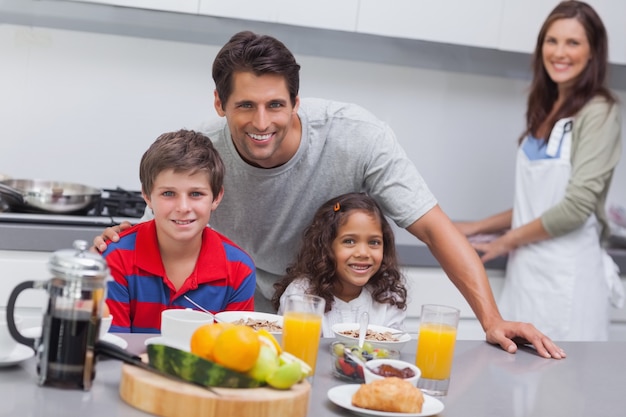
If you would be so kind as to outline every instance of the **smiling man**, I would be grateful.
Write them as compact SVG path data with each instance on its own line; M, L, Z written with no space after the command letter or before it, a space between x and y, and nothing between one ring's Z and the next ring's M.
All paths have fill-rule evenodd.
M215 82L215 108L222 118L202 129L213 141L226 165L224 200L211 218L211 226L234 239L253 257L257 267L257 293L255 304L257 310L271 309L269 302L274 292L273 284L285 273L287 265L294 259L303 230L310 222L316 209L329 198L351 192L365 192L375 198L389 217L427 245L448 275L467 300L486 332L487 340L510 352L515 352L517 347L512 338L519 338L532 343L543 357L562 358L565 353L531 324L504 321L498 311L483 267L475 251L443 212L414 165L407 157L389 126L358 105L315 99L300 99L298 95L300 66L285 45L273 37L240 31L218 53L213 65L213 78ZM105 235L115 240L118 228L105 230ZM101 251L105 246L98 236L94 242Z

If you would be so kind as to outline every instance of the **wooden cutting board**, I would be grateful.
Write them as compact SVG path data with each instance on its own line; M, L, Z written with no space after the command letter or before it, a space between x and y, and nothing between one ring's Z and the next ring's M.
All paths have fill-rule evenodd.
M213 388L220 396L199 386L169 379L125 363L122 367L122 376L119 390L121 398L129 404L141 410L163 417L275 417L280 416L303 417L307 415L311 386L307 381L294 385L290 390L278 390L266 387L260 388L239 389L229 388Z

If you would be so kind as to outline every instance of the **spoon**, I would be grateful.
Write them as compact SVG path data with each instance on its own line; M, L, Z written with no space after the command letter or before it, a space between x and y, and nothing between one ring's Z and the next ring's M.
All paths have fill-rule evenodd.
M182 296L193 305L203 312L211 316L215 322L223 322L223 320L222 320L217 317L212 313L194 301L186 295Z
M368 364L359 357L353 353L352 352L350 348L346 347L344 349L344 356L348 358L354 362L362 366L363 370L367 368L369 371L373 371L369 368Z
M364 344L368 326L369 322L369 316L367 312L363 312L360 317L360 321L359 322L360 326L359 331L358 345L359 349L362 349Z

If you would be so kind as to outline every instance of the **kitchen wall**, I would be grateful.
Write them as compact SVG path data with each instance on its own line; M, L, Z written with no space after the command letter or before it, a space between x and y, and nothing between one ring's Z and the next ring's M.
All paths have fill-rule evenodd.
M145 149L160 133L185 127L194 128L207 118L216 117L212 102L213 83L210 75L211 63L220 45L206 45L95 33L15 25L0 25L0 92L0 124L4 137L0 144L0 172L15 177L52 179L85 183L94 186L139 189L138 162ZM457 219L470 219L508 208L512 200L513 168L517 137L523 125L526 80L358 61L341 60L308 55L296 55L302 66L301 95L322 97L359 103L390 124L407 151L450 216ZM622 162L616 173L608 202L626 205L626 163ZM622 102L626 102L626 90L616 91ZM408 236L400 235L398 241L412 243ZM625 104L621 110L626 121Z
M0 24L0 127L4 136L0 143L0 172L18 178L38 178L77 182L107 188L119 186L139 190L138 171L139 159L149 144L162 132L199 126L206 119L216 117L212 102L214 85L210 77L211 62L221 45L190 43L16 24ZM509 207L512 201L513 169L517 137L522 127L527 81L518 74L526 72L525 63L514 75L494 76L499 71L465 71L477 64L476 59L462 53L455 55L459 70L437 69L437 65L391 65L372 61L340 59L297 53L297 58L302 66L301 94L359 103L390 124L405 148L450 216L456 219L477 218ZM483 338L482 333L468 306L439 268L408 268L406 272L412 287L412 299L407 327L415 330L419 305L424 302L440 302L461 306L464 318L460 331L461 338ZM15 278L0 289L6 293L16 282L44 275L48 253L5 251L0 256L9 278ZM608 202L626 205L626 161L616 171ZM626 340L626 315L616 312L613 340ZM494 291L498 295L502 280L502 271L488 271ZM33 321L38 320L40 299L24 299L25 308L33 309ZM280 39L297 51L302 41L286 36ZM399 232L398 243L414 244L415 240L404 232ZM626 121L626 89L616 93L624 104L621 117ZM394 62L404 62L397 49Z

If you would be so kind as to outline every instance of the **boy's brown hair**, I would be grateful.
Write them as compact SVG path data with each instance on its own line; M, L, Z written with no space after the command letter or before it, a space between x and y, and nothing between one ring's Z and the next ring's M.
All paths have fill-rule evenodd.
M177 173L187 173L194 174L198 172L206 172L214 198L218 196L222 188L225 169L223 162L217 151L208 137L200 133L189 130L180 130L178 131L165 133L159 136L143 155L140 164L140 179L142 186L142 191L149 196L152 191L156 177L163 171L171 169Z

